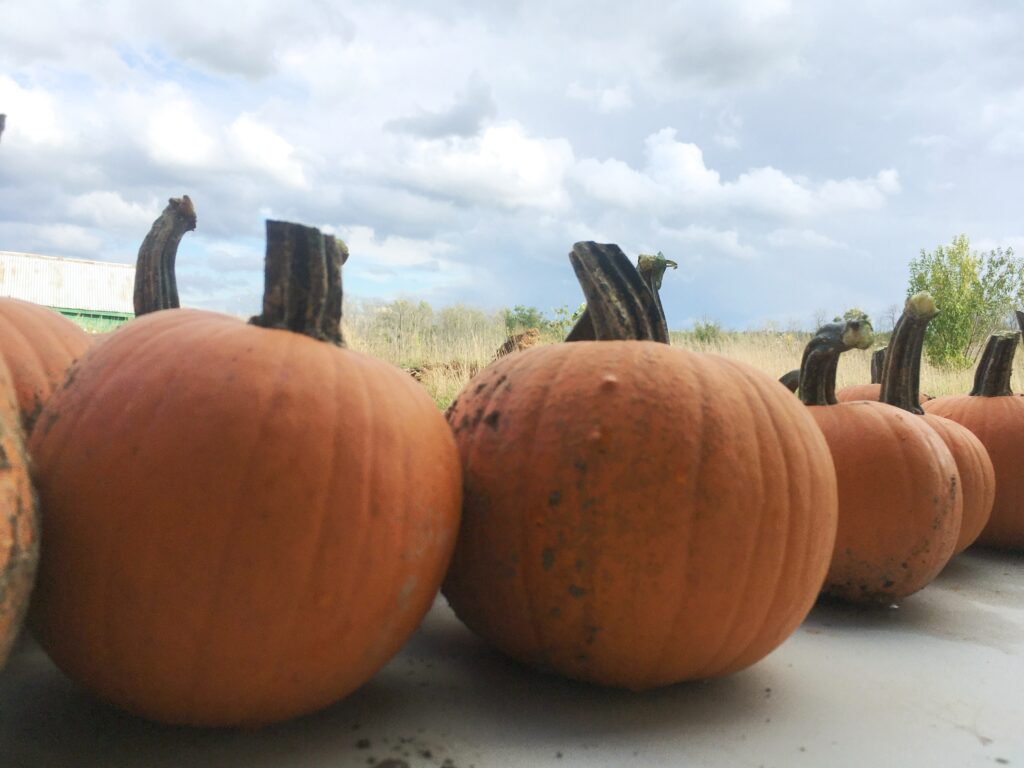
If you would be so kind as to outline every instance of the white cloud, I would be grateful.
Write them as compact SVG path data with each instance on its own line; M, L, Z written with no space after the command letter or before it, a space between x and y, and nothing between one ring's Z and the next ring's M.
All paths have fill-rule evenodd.
M827 250L846 249L846 245L832 238L811 229L780 228L768 233L765 239L768 244L774 248L787 249L814 250Z
M450 196L469 204L496 205L507 208L563 209L569 206L569 198L563 182L574 161L572 148L567 140L529 137L522 125L516 122L504 122L487 126L479 136L446 138L433 140L417 139L406 142L398 162L391 169L395 178L432 193Z
M41 88L26 88L21 86L13 79L6 75L0 75L0 110L7 115L3 141L40 145L59 146L67 142L67 131L61 124L53 94Z
M249 114L242 114L229 125L226 130L228 145L244 166L266 173L274 179L291 187L306 189L309 185L303 167L296 157L295 148L272 129Z
M667 227L659 228L659 235L669 241L675 241L684 246L706 246L723 255L739 259L751 259L757 257L757 251L752 247L740 242L739 232L733 229L729 230L722 230L704 226L690 225L682 229Z
M746 209L773 216L796 219L831 212L880 209L889 197L900 192L899 175L894 169L887 169L868 179L827 180L817 184L798 176L790 176L771 166L758 167L742 173L733 182L723 181L720 174L706 165L703 152L696 144L677 141L675 129L665 128L646 139L646 164L641 172L618 160L612 159L601 161L586 159L577 164L574 177L584 192L596 200L629 209L644 209L663 214L677 209L702 210Z
M198 114L199 110L192 100L184 96L177 96L158 101L148 121L145 137L146 148L151 158L161 165L192 167L208 166L218 158L217 142L212 131L204 125Z
M126 201L119 193L112 191L95 191L73 197L68 204L68 212L73 218L106 231L119 231L139 233L140 243L142 237L159 215L161 208L154 199L144 204Z
M587 103L594 107L599 113L606 114L627 110L633 107L633 100L629 87L622 85L610 88L587 88L574 81L570 83L566 90L566 94L569 98Z

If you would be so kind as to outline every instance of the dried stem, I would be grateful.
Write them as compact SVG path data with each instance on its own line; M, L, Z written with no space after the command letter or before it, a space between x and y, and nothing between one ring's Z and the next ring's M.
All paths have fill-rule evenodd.
M667 325L653 295L640 275L617 245L580 242L573 246L570 259L587 301L587 313L595 340L648 340L668 343ZM566 341L583 340L570 334Z
M903 312L893 331L883 365L879 400L915 414L924 414L920 404L920 379L921 357L927 325L938 313L934 300L928 292L920 292L908 299Z
M1021 332L1002 332L990 336L976 371L974 385L969 395L986 397L1013 396L1010 384L1013 367L1013 361L1017 346L1021 338Z
M185 233L196 229L197 219L194 207L187 194L179 198L171 198L163 212L154 222L139 250L136 263L135 285L133 298L135 313L138 316L165 309L180 307L175 274L175 264L177 249L181 239Z
M839 354L853 348L865 349L871 344L873 336L870 322L866 316L861 316L822 326L805 348L801 363L798 392L801 401L808 405L836 405L835 385Z
M267 241L263 314L250 318L250 323L262 327L284 329L343 346L340 324L343 298L340 266L347 260L348 251L344 243L331 236L323 236L318 229L288 222L266 221Z

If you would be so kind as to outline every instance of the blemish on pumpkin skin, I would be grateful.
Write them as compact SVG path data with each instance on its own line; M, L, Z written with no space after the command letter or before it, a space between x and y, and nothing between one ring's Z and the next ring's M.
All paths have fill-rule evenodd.
M557 490L550 492L548 499L548 504L553 507L559 505L561 500L561 492Z
M554 550L551 548L545 548L542 552L542 566L545 571L549 570L553 567L555 556Z
M500 417L500 411L493 411L484 418L484 422L493 430L497 430Z
M568 592L572 597L576 598L580 598L584 596L587 592L587 590L572 583L568 588Z

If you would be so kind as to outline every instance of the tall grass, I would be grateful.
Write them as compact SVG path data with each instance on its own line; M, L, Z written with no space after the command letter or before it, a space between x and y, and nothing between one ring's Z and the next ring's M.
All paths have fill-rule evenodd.
M425 303L399 302L385 304L364 302L346 306L344 329L350 346L414 371L440 408L446 408L476 371L490 363L508 333L502 313L489 314L470 307L458 306L435 310ZM671 344L698 352L719 354L742 361L776 378L799 365L803 350L810 337L810 333L764 331L703 333L672 331ZM921 385L922 392L935 396L969 392L973 381L973 371L937 368L923 359ZM853 350L842 355L837 377L837 387L870 382L870 351ZM1015 386L1024 387L1024 355L1019 355L1015 365ZM549 343L558 339L546 338Z

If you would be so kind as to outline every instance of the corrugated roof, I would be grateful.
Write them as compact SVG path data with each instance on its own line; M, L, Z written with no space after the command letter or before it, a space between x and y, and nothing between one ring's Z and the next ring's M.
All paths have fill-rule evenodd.
M0 251L0 296L18 298L47 306L83 310L130 313L134 311L133 300L135 265L85 260L5 251Z

